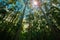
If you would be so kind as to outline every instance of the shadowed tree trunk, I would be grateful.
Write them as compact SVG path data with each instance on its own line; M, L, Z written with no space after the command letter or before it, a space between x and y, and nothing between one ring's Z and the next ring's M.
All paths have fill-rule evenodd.
M14 39L17 40L19 40L19 35L20 37L19 33L20 34L22 30L22 24L23 20L26 7L26 4L23 11L23 14L21 15L21 19L17 25L18 25L18 28ZM21 39L20 38L20 40L21 40Z

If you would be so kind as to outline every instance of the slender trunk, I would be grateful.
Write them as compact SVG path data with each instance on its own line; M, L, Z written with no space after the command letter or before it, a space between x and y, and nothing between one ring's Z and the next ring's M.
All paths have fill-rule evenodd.
M59 36L60 31L54 23L51 23L51 19L50 21L47 15L46 15L42 9L43 8L40 8L43 13L45 18L46 18L47 24L49 27L49 29L50 27L52 32L54 36L54 38L57 39L55 40L60 39L60 34Z
M22 16L21 15L21 20L19 22L17 31L14 39L17 40L19 40L19 35L20 37L19 33L21 32L22 28L22 24L23 20L26 7L26 5L25 5Z

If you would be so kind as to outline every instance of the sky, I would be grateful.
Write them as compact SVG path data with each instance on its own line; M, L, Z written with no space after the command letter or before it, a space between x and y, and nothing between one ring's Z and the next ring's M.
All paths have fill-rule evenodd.
M7 4L8 0L3 2L3 0L0 0L0 3L2 3L0 6L2 6L7 5L6 6L8 10L9 9L14 8L15 9L14 12L21 11L19 12L23 12L25 6L24 2L25 4L26 0L16 1L16 4L12 4L14 3L6 5L6 2ZM30 10L29 6L27 5L25 9L25 15L29 14Z
M6 9L9 9L13 7L14 9L15 7L15 12L20 11L22 12L25 6L25 2L28 0L20 0L16 1L16 4L12 4L14 3L7 5L6 4L7 1L8 3L8 0L7 0L3 2L3 0L0 0L0 3L3 3L1 4L0 5L0 6L3 5L6 5L6 7L8 8ZM32 12L30 7L29 4L27 4L25 14L29 14L30 10L32 13L33 11ZM46 1L49 2L51 0L42 0L42 2ZM35 8L37 9L39 8L36 8L36 6L32 8L36 9ZM36 2L35 3L36 5ZM33 4L33 3L32 2L32 4Z
M16 11L20 10L21 11L22 11L24 7L24 3L28 0L23 0L19 1L16 1L16 5L12 4L6 5L8 9L9 9L13 7L15 7ZM0 2L2 2L2 4L6 4L7 1L8 3L8 0L5 1L5 3L1 1L3 1L4 0L0 0ZM29 4L26 9L27 13L29 9ZM32 2L32 4L33 4L33 3Z

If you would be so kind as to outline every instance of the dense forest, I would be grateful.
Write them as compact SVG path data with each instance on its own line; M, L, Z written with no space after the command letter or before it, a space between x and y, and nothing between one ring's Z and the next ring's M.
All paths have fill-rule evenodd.
M0 0L0 40L60 40L60 0Z

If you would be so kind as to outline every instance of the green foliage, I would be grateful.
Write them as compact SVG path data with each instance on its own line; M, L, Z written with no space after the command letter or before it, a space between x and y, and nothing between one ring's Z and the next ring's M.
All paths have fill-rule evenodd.
M44 9L40 9L38 11L36 10L36 11L34 11L34 13L31 13L31 12L25 17L25 12L26 10L25 9L26 9L27 5L25 4L25 6L23 10L23 12L14 12L15 9L12 10L9 10L9 12L4 12L4 10L0 10L0 15L2 15L2 13L7 13L6 15L4 15L4 17L3 16L0 16L0 37L1 39L0 40L60 40L60 8L59 7L57 7L57 4L59 4L57 0L54 1L54 0L53 1L50 1L50 3L47 4L47 3L44 3L41 7L43 6L44 7ZM12 0L9 1L9 3L13 3L17 1ZM24 29L24 25L28 24L28 27ZM51 2L53 3L51 4ZM54 5L52 5L54 3ZM54 5L56 5L55 7ZM48 8L48 6L50 7ZM26 18L24 19L24 17ZM50 5L47 5L50 4ZM44 10L46 10L44 11ZM24 20L26 20L24 21ZM14 8L14 7L13 7ZM24 24L25 23L25 24ZM26 27L26 26L25 27Z

